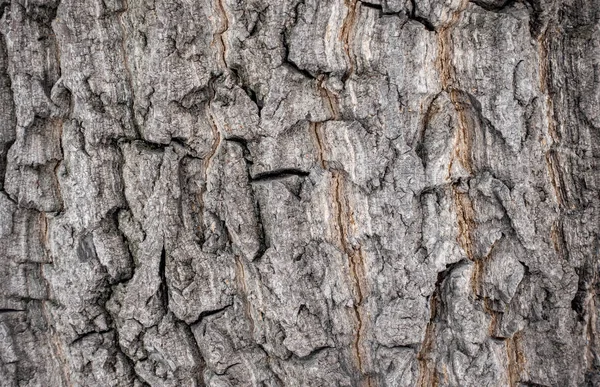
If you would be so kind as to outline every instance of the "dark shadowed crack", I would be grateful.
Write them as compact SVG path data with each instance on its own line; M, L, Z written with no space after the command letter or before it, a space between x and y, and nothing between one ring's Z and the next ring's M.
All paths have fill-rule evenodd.
M284 168L282 169L272 170L270 171L258 173L251 178L251 182L271 181L285 178L293 176L305 177L309 175L309 172L293 168Z

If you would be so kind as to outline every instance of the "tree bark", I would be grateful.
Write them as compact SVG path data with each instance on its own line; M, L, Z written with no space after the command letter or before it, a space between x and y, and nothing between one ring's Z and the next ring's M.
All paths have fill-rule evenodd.
M600 198L600 0L166 0L0 0L0 386L600 386L598 322Z

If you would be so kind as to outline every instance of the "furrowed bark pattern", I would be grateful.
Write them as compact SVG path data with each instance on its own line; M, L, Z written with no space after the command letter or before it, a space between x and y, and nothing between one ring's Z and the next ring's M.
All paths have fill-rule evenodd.
M598 356L600 95L600 3L596 0L286 0L282 1L0 0L0 386L600 386L600 361Z

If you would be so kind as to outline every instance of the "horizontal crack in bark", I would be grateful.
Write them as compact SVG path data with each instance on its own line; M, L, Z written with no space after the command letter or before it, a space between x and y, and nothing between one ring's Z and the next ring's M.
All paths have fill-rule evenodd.
M258 173L249 180L252 182L271 181L286 178L292 176L306 177L310 174L309 172L293 168L285 168L281 169L274 170Z

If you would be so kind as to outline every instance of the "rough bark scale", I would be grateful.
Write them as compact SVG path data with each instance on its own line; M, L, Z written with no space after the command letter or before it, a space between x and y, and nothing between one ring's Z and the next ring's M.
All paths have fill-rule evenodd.
M0 104L0 386L600 386L598 299L600 114L600 2L596 0L187 0L1 0Z

